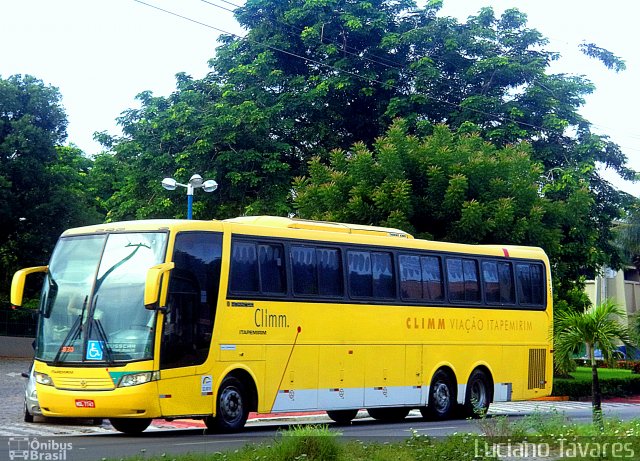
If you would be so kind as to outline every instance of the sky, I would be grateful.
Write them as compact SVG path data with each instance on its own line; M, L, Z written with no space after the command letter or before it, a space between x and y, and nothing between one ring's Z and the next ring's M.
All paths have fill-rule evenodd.
M124 110L140 107L134 96L148 89L158 96L168 96L175 88L175 75L181 71L200 79L208 70L208 60L214 55L220 31L244 34L229 9L245 0L142 0L147 3L187 17L190 21L158 10L134 0L0 0L0 77L5 78L15 74L30 74L60 89L68 120L68 142L76 145L90 156L103 150L93 139L94 132L119 133L117 118ZM640 105L640 50L640 28L637 23L640 12L640 3L635 0L610 0L606 3L593 0L444 0L443 14L463 20L485 6L492 6L497 13L515 7L528 15L529 27L537 29L550 40L547 49L560 52L562 57L550 71L584 75L597 86L580 113L592 122L595 133L609 135L627 155L631 167L640 171L640 129L636 112ZM578 45L584 41L592 42L611 51L626 61L627 69L617 74L578 52ZM604 175L618 187L640 197L640 184L630 184L605 171Z

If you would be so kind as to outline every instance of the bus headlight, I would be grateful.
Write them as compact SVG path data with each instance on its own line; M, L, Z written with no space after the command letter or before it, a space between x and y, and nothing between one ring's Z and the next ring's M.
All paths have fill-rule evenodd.
M52 386L54 385L53 381L50 376L44 373L38 372L34 372L34 375L36 382L43 385Z
M157 380L157 372L142 372L140 373L130 374L122 376L118 385L118 387L128 387L143 384L148 382Z

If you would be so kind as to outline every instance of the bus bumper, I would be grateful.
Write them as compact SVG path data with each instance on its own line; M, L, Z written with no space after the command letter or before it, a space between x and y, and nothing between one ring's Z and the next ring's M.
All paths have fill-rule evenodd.
M116 388L112 390L98 391L63 390L44 385L37 384L37 394L43 416L54 417L93 418L115 418L126 417L155 418L161 415L159 403L157 397L157 386L155 382L124 388Z

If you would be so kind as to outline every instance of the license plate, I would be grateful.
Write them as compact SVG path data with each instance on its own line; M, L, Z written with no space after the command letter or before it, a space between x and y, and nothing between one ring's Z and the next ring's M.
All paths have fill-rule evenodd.
M79 408L95 408L95 402L92 400L86 400L76 399L75 402L75 406Z

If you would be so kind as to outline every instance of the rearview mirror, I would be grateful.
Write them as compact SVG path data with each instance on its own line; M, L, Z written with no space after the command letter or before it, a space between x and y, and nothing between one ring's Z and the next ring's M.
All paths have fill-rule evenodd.
M160 298L160 284L163 275L174 269L175 265L172 261L167 263L163 263L152 267L148 270L145 284L144 301L145 308L151 310L156 309Z
M22 269L16 272L13 277L11 286L10 301L13 306L18 307L22 306L26 277L31 274L47 272L49 266L38 266L29 268Z

